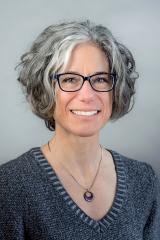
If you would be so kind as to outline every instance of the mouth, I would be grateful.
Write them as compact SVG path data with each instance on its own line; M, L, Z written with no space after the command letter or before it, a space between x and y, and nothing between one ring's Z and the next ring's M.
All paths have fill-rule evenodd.
M70 110L73 114L81 116L92 116L96 115L101 111L99 110L85 111L76 110Z

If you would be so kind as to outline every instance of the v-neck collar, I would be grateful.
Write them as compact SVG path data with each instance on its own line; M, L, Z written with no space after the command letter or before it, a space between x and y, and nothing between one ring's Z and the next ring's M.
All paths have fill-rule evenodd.
M91 227L96 231L100 233L106 230L110 224L116 220L122 208L123 203L126 195L126 177L124 163L120 154L112 150L109 150L112 155L114 162L117 175L117 182L116 191L113 203L111 207L104 217L103 217L99 220L95 220L93 219L84 212L72 199L68 193L63 186L61 182L56 173L47 160L43 154L40 147L36 147L36 148L31 149L31 151L36 159L40 165L45 171L48 176L52 182L55 189L63 198L66 203L70 208L80 219Z

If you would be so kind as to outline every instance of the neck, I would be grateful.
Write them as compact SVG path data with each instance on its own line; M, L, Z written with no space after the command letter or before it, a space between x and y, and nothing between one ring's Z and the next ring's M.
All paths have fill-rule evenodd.
M91 174L96 170L100 160L101 154L101 149L99 143L99 136L84 137L74 136L70 134L63 134L63 135L57 132L53 138L50 142L51 154L53 154L53 159L63 164L66 168L75 173L75 175L86 177Z

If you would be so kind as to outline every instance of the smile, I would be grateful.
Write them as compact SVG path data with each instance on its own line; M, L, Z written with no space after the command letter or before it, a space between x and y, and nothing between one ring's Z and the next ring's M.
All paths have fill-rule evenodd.
M71 110L72 113L76 115L85 116L92 116L97 114L101 111L98 110L90 111L81 111L75 110Z

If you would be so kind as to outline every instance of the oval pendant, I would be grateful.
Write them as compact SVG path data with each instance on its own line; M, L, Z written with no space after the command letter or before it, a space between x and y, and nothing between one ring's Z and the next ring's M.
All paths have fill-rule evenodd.
M94 199L94 197L93 193L87 190L84 194L83 196L84 196L85 201L90 202Z

